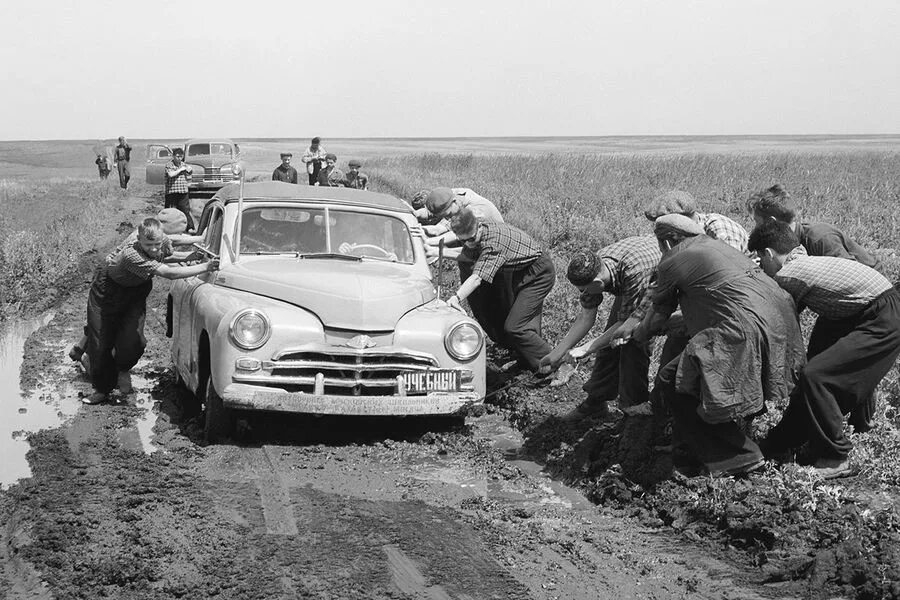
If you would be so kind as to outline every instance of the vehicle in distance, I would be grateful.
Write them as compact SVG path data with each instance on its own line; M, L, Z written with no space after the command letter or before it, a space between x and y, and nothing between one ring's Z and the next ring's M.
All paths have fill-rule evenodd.
M205 207L199 226L205 237L204 250L220 259L220 271L174 281L168 299L167 323L172 342L172 356L178 376L205 406L207 439L214 440L231 434L236 410L345 415L452 415L483 401L485 390L484 334L476 322L438 299L421 238L413 234L417 222L408 205L389 195L344 188L298 186L278 181L227 185Z
M183 146L185 153L184 162L193 168L189 189L190 198L208 199L226 184L239 180L242 166L239 146L230 139L203 139L190 139ZM172 160L172 152L175 147L163 144L149 144L147 148L146 183L156 185L165 185L165 165Z

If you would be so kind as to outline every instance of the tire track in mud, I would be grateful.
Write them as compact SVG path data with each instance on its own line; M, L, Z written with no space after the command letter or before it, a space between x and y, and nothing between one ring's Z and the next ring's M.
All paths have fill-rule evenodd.
M255 476L255 481L260 497L267 533L279 535L298 535L297 523L290 500L289 492L282 478L278 475L266 445L258 448L241 448L241 454L248 468Z

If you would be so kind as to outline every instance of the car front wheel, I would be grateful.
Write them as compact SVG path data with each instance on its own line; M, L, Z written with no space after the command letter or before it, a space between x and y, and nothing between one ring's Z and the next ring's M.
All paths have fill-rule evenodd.
M232 410L224 406L222 399L215 391L212 381L208 381L206 386L205 403L205 418L204 435L207 442L214 443L224 440L233 436L235 429L235 417Z

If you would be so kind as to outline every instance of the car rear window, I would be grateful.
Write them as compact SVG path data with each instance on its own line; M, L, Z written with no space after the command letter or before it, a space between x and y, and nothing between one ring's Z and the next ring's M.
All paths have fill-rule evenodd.
M201 143L197 144L191 144L187 150L187 156L223 155L228 156L232 156L232 149L230 144L222 143Z
M254 207L244 210L242 219L240 249L242 254L291 253L312 254L336 253L391 262L414 263L414 256L411 237L406 223L400 219L384 215L322 208L280 207Z

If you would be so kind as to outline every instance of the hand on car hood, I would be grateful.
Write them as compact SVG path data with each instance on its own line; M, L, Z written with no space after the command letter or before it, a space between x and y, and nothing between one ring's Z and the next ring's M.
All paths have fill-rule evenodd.
M244 256L239 263L221 271L216 283L225 287L241 290L284 301L304 308L316 314L325 326L362 331L393 331L398 320L409 311L433 299L435 294L432 282L406 265L398 265L371 261L355 262L322 259L306 260L289 257L278 258L268 257L260 259Z

